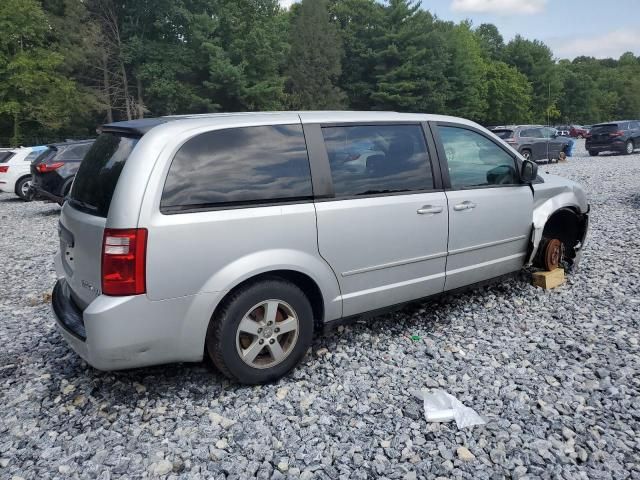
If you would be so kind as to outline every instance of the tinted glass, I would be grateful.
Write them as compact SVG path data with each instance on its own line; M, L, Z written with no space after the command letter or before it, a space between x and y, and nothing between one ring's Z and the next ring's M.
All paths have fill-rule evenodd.
M609 133L617 131L619 128L617 124L605 124L601 125L597 125L593 126L590 133L595 134L605 133Z
M69 161L82 161L85 156L90 149L93 143L84 143L86 144L81 144L66 146L65 150L58 156L62 159Z
M539 128L528 128L530 129L525 129L521 130L520 135L520 137L535 138L544 138L544 136L541 129Z
M46 150L41 151L37 157L32 161L32 164L38 164L44 162L49 159L54 157L53 156L59 151L56 147L50 146L45 149Z
M122 170L127 159L138 142L138 138L124 137L108 133L103 133L98 138L87 153L78 170L72 188L69 201L75 207L88 213L103 217L107 216L112 197Z
M553 138L554 136L558 136L558 130L554 128L550 128L549 127L542 129L542 133L543 131L544 138Z
M24 161L31 162L40 156L43 152L43 151L41 148L40 150L36 150L31 152L25 157Z
M500 138L503 139L507 139L512 137L513 135L513 130L492 130L492 132Z
M322 130L330 163L334 189L336 196L352 196L383 193L419 191L434 188L432 173L423 132L421 125L370 125L366 126L324 127Z
M459 188L494 185L519 184L515 160L506 152L492 141L478 133L465 129L453 127L438 127L440 137L444 147L449 169L449 174L453 188Z
M204 208L219 205L245 203L261 203L312 198L312 190L309 163L301 125L277 125L228 129L204 133L186 142L176 154L168 173L161 202L161 209L166 212L177 211L193 208Z
M9 161L14 155L14 152L8 151L4 151L6 152L0 152L0 163L5 163Z

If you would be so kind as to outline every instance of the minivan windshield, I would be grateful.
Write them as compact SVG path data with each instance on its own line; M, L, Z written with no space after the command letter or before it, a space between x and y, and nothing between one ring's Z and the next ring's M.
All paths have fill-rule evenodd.
M75 208L90 214L106 218L117 183L125 163L138 141L139 137L128 137L110 133L103 133L96 140L82 162L76 175L70 195L69 202Z

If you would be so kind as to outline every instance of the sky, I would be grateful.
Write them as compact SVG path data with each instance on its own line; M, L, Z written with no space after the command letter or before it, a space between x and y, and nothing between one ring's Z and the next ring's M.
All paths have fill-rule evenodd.
M421 0L422 6L444 20L452 20L457 22L469 18L476 27L482 23L494 23L507 42L518 33L526 38L541 40L550 47L558 59L566 58L571 59L581 55L593 56L597 58L618 57L626 51L631 51L636 55L640 55L640 0ZM281 0L281 5L288 6L296 0Z

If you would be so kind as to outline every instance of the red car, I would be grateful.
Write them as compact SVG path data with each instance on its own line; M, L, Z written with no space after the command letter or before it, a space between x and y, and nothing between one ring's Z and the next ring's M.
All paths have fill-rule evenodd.
M576 125L572 125L569 132L570 137L575 138L585 138L588 133L589 133L589 129L582 126Z

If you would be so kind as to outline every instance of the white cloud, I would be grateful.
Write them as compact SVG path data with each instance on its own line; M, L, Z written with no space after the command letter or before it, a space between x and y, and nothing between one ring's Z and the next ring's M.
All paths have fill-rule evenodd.
M506 16L517 15L526 15L540 13L545 9L546 0L453 0L452 6L452 10L465 13L489 13Z
M592 56L598 58L605 58L609 57L616 58L628 51L634 52L636 55L640 55L640 30L629 28L622 28L598 35L586 36L573 36L569 38L556 37L548 40L548 43L557 57L573 59L578 56Z

